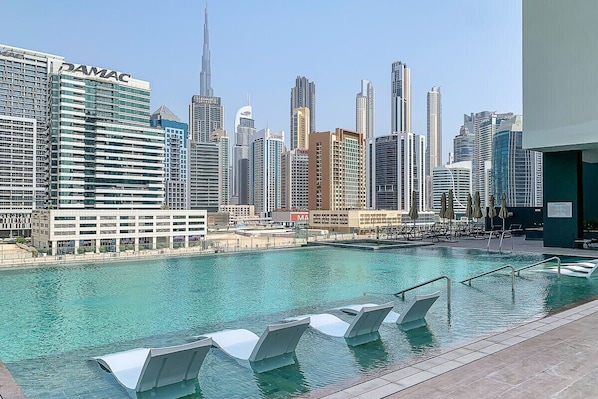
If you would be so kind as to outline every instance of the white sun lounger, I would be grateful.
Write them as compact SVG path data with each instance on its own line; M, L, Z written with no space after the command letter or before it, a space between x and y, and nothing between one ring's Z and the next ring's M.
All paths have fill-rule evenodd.
M389 312L388 316L384 319L383 323L396 323L400 325L406 325L424 320L427 313L430 308L440 296L440 292L436 292L428 295L417 295L410 300L401 312L400 314L393 311ZM340 310L348 314L355 315L364 307L375 306L375 304L364 304L362 305L350 305L340 308Z
M219 348L228 355L241 361L249 361L251 368L258 372L267 371L294 363L293 355L299 340L310 324L310 318L303 318L292 322L276 324L267 327L263 334L259 337L251 331L244 329L225 330L213 333L203 334L202 336L212 338L214 346Z
M362 307L350 323L345 322L336 316L327 313L319 314L313 314L289 318L286 320L294 320L306 317L310 317L310 327L326 335L337 337L343 337L346 339L352 339L374 333L377 333L382 322L393 307L393 302L380 305L366 306ZM360 342L363 343L370 341Z
M169 397L182 397L195 392L195 383L197 379L199 370L206 356L212 345L212 339L204 339L176 346L157 348L140 348L92 358L105 369L112 373L119 383L128 390L131 397L138 398L136 394L168 386L181 395Z

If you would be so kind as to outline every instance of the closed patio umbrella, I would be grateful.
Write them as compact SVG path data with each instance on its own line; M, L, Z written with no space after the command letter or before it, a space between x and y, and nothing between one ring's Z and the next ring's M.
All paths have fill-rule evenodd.
M503 224L502 229L504 232L505 228L505 219L508 218L508 212L506 204L506 195L504 192L501 196L501 205L500 210L498 216L503 220Z
M439 217L441 220L446 218L447 203L446 198L446 194L444 193L442 193L440 202L440 206Z
M481 209L481 203L479 191L476 191L474 195L473 214L474 215L472 215L474 219L480 219L483 215Z
M410 206L409 216L413 221L415 227L415 222L419 215L418 216L417 201L417 195L416 191L412 191L411 208Z
M467 217L468 223L469 221L473 214L472 203L472 198L469 192L467 195L467 202L466 206L465 215Z
M448 193L448 202L447 209L445 215L445 217L450 220L449 221L455 218L454 207L454 203L453 192L451 188Z
M495 207L495 202L494 195L491 195L489 199L489 204L488 215L487 215L491 220L491 227L493 230L493 218L497 216L496 210Z

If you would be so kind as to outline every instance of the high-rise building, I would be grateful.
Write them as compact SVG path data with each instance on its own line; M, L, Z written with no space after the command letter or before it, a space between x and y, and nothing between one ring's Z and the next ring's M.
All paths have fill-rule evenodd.
M454 138L453 143L454 151L453 162L448 163L455 163L465 161L472 161L474 156L475 140L475 135L466 125L462 125L460 129L460 133Z
M213 97L213 90L211 86L211 67L210 58L209 41L208 18L207 3L205 10L204 31L203 51L202 56L202 68L200 74L200 96L209 97Z
M51 76L51 163L51 182L50 189L52 205L59 209L158 209L164 204L164 130L150 127L150 83L135 79L129 74L102 68L64 62L61 66L54 64Z
M188 141L188 124L181 122L179 118L164 105L159 108L151 115L150 124L153 127L158 127L164 129L165 140L164 173L165 205L170 209L188 209L186 190L187 182L187 163Z
M293 115L295 109L305 107L309 109L309 126L310 130L309 133L316 131L316 100L315 83L310 81L305 77L297 76L295 87L291 88L290 105L290 131L291 137L297 136L293 129Z
M361 80L361 90L356 97L356 132L363 134L366 140L374 136L375 134L375 124L374 101L375 91L372 83L368 80Z
M212 141L218 146L219 152L218 162L219 178L219 205L230 205L230 196L231 192L230 185L230 141L228 136L226 130L220 129L212 132Z
M249 203L255 206L255 211L259 213L263 216L267 213L281 208L282 190L281 185L282 175L281 164L284 151L284 132L273 132L267 128L259 131L252 137L249 148L249 170L250 174L249 193Z
M188 166L188 181L187 192L189 209L196 210L206 210L209 212L217 212L219 208L221 191L220 180L220 148L218 144L213 142L198 142L191 140L189 143Z
M507 120L503 121L498 128L493 141L492 173L494 193L497 199L505 192L508 206L523 207L541 206L541 199L537 198L538 186L542 187L542 180L537 180L538 172L536 168L541 165L541 153L522 148L523 122L521 115L517 115Z
M63 57L4 45L0 45L0 235L23 235L31 229L31 213L33 209L47 207L49 199L49 168L50 164L48 127L49 123L49 73L55 65L60 66L63 62ZM52 107L58 109L59 103Z
M440 87L433 87L427 94L427 141L426 170L429 176L432 169L442 165L442 105Z
M400 60L392 63L391 82L391 133L407 133L411 132L411 89L410 68Z
M494 191L492 187L492 179L490 175L491 171L493 137L498 127L502 121L513 117L513 113L496 114L498 113L487 111L483 111L474 114L464 115L464 125L469 132L473 132L474 138L474 149L472 161L472 190L480 192L481 202L482 206L487 206L489 197Z
M310 109L306 107L301 107L293 110L292 120L291 139L291 150L296 149L307 149L309 144L308 137L311 131L310 124Z
M340 210L361 209L365 207L365 155L364 150L365 140L362 134L344 129L337 128L334 132L318 132L310 134L309 155L309 210Z
M191 103L189 107L189 131L191 139L196 142L211 142L212 133L216 130L223 129L224 109L221 103L221 97L207 97L193 94Z
M367 172L368 190L368 207L376 209L397 210L410 210L413 190L417 192L418 210L422 211L426 209L425 180L425 159L426 141L424 136L407 133L400 133L376 137L369 140L367 144L368 162Z
M284 153L282 159L282 199L281 208L291 210L307 210L309 206L309 197L308 193L309 189L308 169L309 153L307 149L301 149L297 148Z
M463 161L436 167L432 170L432 209L437 212L440 211L441 199L442 194L448 194L449 190L453 190L454 209L456 213L464 214L467 206L467 194L471 194L472 190L472 176L471 161Z
M241 205L248 205L248 190L249 172L248 167L249 149L249 145L251 138L256 132L254 121L252 118L252 105L247 105L239 109L236 114L234 123L235 131L235 143L233 148L232 173L232 188L231 203Z

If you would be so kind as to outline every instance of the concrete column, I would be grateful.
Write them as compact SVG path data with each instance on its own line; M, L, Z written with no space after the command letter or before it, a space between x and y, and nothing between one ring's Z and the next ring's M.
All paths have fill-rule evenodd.
M120 238L116 238L115 248L115 252L120 252Z
M189 236L187 235L185 235L185 240L184 242L185 248L189 248Z
M157 237L152 237L152 248L153 250L157 249Z
M172 251L174 243L174 238L173 236L169 236L168 239L169 247Z
M101 241L100 239L96 239L95 242L95 251L96 253L100 253L100 247L99 249Z
M52 241L52 255L55 256L57 255L57 248L58 244L57 241Z
M137 237L135 237L134 246L134 251L137 252L139 251L139 238Z

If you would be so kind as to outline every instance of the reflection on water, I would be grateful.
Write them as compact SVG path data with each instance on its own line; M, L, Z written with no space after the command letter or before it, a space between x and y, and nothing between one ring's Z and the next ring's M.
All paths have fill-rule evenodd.
M434 335L429 328L427 324L423 323L425 324L419 327L404 331L405 336L411 347L412 353L422 353L426 350L435 346L435 340Z
M383 364L386 364L389 357L388 352L384 343L381 339L377 339L368 343L357 346L350 346L349 348L353 356L357 362L362 372L376 368Z
M299 362L295 358L295 363L290 365L269 371L260 373L254 373L254 379L262 397L287 397L299 395L309 390Z

